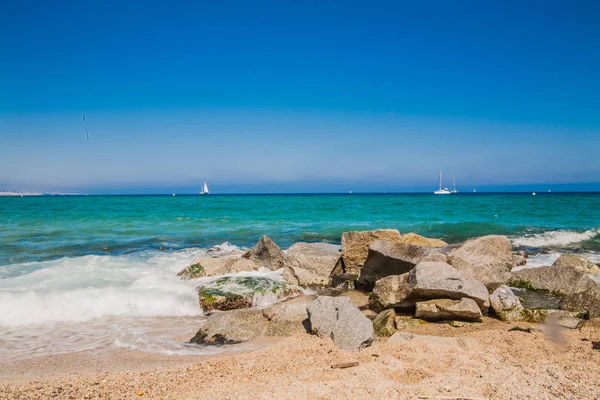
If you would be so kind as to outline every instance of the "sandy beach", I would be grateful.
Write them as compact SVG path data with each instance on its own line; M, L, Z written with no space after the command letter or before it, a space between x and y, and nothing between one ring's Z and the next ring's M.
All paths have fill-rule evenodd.
M84 354L55 356L0 366L4 374L0 384L0 398L21 399L57 398L70 399L116 399L127 398L182 399L212 398L220 399L309 399L395 398L402 399L426 398L439 399L597 399L600 395L600 351L592 349L592 342L600 340L600 328L586 328L561 332L559 339L551 340L543 331L525 332L508 330L515 325L535 327L539 325L522 323L506 323L485 317L482 324L458 328L441 323L409 328L410 332L426 335L450 336L475 339L476 343L465 346L432 343L418 339L402 345L385 344L387 339L379 339L370 347L358 352L347 352L339 349L329 340L306 334L295 335L259 349L230 355L200 358L158 356L121 350L109 357L90 358ZM359 366L344 369L332 369L332 364L357 361Z

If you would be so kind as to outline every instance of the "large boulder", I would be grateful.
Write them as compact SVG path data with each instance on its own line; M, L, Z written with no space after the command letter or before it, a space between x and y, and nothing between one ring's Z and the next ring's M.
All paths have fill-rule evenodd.
M512 247L507 237L495 235L491 235L472 239L467 241L460 247L452 251L448 257L448 262L455 268L461 271L469 274L481 281L489 290L493 290L510 279L510 272L513 266L513 261Z
M336 346L345 350L359 350L370 345L374 338L374 331L372 322L352 303L348 297L340 297L320 296L310 304L307 309L312 333L322 337L327 337L331 338Z
M416 302L435 299L450 299L459 300L463 298L473 299L478 306L483 311L489 307L489 293L484 285L469 275L464 274L444 262L421 262L407 274L386 277L377 281L370 298L370 305L373 309L380 310L387 308L413 308Z
M560 308L567 310L586 313L589 318L600 318L600 283L586 276L580 281L579 285L580 291L566 294L561 301Z
M492 308L501 320L510 322L527 320L524 309L519 299L507 285L500 285L490 296L490 303Z
M600 274L600 267L583 257L575 255L569 254L563 254L554 262L553 266L557 267L566 266L572 267L585 273L590 274Z
M308 324L307 301L289 304L281 303L266 309L250 309L234 310L214 313L209 316L205 324L191 340L192 343L211 344L229 344L243 342L266 336L289 336L299 333L307 333Z
M389 309L383 311L377 315L373 321L373 325L375 333L379 336L388 337L392 335L395 331L395 322L396 314L393 309Z
M486 310L489 306L489 292L481 282L443 262L422 262L409 272L408 277L408 283L410 287L411 297L419 299L441 299L445 298L459 300L463 298L468 298L474 300L481 310Z
M410 287L408 283L408 273L400 275L393 275L385 277L377 281L369 298L369 304L370 308L376 311L380 311L387 308L410 308L414 306L414 302L410 301Z
M364 264L367 258L370 245L376 240L384 240L396 242L401 242L401 236L398 230L394 229L381 229L370 231L358 231L344 232L342 236L342 253L343 273L360 274L360 270Z
M578 293L586 290L589 284L588 279L585 273L571 266L562 266L556 267L546 267L528 268L513 272L510 282L510 286L527 288L528 289L553 293L560 295Z
M404 243L420 246L431 247L443 247L448 245L447 243L439 239L423 237L423 236L410 232L412 233L403 234L401 237L401 242Z
M286 263L285 254L281 249L272 239L265 235L263 235L252 249L248 250L242 257L252 261L261 267L274 271L285 267Z
M184 269L177 274L186 280L203 277L207 277L231 274L256 270L258 269L258 265L253 262L238 255L228 255L220 257L200 257L195 259Z
M283 269L283 276L285 281L291 284L298 284L299 280L283 250L270 238L264 234L259 240L254 247L241 256L251 261L261 267L273 270Z
M429 321L452 320L480 321L482 316L481 310L474 300L467 298L463 298L459 300L445 299L439 299L420 302L416 302L416 308L415 317L418 318Z
M285 254L287 261L286 265L289 265L293 270L299 281L298 283L303 286L325 286L329 284L329 278L333 269L340 256L340 247L338 246L326 243L307 243L301 242L295 244L288 249Z
M368 252L368 256L361 270L357 284L359 288L365 291L372 291L376 281L386 276L403 274L411 270L419 263L423 261L436 261L445 262L447 257L432 248L403 243L389 241L377 240L370 245Z
M211 281L202 283L197 289L199 297L199 303L201 308L206 312L217 310L229 310L243 308L247 308L275 301L279 299L300 294L302 293L299 287L288 285L278 280L259 276L226 276Z

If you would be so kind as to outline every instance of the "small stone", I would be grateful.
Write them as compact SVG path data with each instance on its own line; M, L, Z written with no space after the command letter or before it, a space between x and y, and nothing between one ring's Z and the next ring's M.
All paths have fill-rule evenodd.
M144 394L144 393L140 388L137 392L137 396L143 396Z
M392 335L395 331L395 320L396 314L393 309L389 309L379 313L373 321L373 325L375 333L379 336L388 337Z

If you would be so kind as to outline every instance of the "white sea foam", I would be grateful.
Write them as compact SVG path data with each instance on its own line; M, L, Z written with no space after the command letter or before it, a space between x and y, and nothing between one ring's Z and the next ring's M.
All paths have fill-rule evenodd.
M540 248L554 246L567 246L591 239L600 233L600 229L598 228L580 232L569 230L559 230L522 236L511 239L512 245L520 247L533 247Z
M527 259L527 263L525 266L521 266L513 268L513 271L515 271L526 268L535 268L539 267L550 266L559 258L562 253L558 252L548 252L550 253L536 254L532 255ZM592 253L576 253L578 255L585 258L594 263L600 263L600 254Z
M0 357L9 358L51 354L94 349L111 346L170 354L205 354L214 350L184 344L182 337L189 339L199 328L205 319L201 312L196 291L197 281L183 281L176 274L198 256L209 254L206 249L187 249L172 253L151 252L122 256L85 256L17 266L7 266L11 273L0 280ZM217 253L225 254L241 250L234 246L223 243ZM280 280L281 273L269 271L268 273L256 272L246 275L266 276ZM24 270L22 275L14 276L14 270Z

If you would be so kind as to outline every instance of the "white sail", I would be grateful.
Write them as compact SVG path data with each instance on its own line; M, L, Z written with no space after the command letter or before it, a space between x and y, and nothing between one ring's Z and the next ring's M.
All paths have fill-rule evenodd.
M203 188L201 192L199 193L202 194L208 194L210 193L206 182L204 182Z
M456 182L455 175L453 175L453 190L452 188L451 193L458 193L456 187Z

